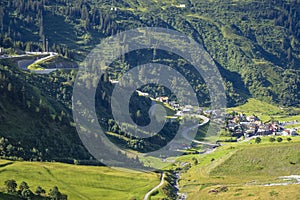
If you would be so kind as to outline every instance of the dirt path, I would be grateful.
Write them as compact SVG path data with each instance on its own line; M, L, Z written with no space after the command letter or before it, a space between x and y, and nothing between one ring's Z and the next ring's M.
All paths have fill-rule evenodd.
M153 188L147 193L146 194L144 197L144 200L148 200L150 196L153 192L161 187L164 183L165 173L163 172L161 176L161 179L159 184Z

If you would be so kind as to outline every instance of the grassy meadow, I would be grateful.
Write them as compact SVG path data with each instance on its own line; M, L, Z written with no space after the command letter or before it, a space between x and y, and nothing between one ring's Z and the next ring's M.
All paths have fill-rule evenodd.
M57 163L35 162L28 162L14 161L0 160L0 192L5 192L4 181L10 179L15 179L19 185L23 181L27 182L33 193L38 185L42 187L46 190L47 194L53 186L57 186L62 193L68 195L68 199L77 200L75 199L85 200L95 200L99 199L103 200L107 199L111 200L130 199L142 199L147 192L159 183L160 174L139 172L123 169L114 169L106 167L92 166L82 166ZM2 197L6 194L1 194L0 199L5 197Z
M300 121L300 112L299 108L284 108L271 104L252 98L250 98L246 103L240 106L229 108L226 110L229 112L231 111L242 112L247 115L255 115L257 116L264 122L271 120L286 121L291 121L296 120ZM292 112L291 114L291 110L295 113L293 114Z
M263 137L261 144L256 144L254 139L246 142L234 143L227 143L216 149L213 153L205 155L191 155L180 158L178 162L192 162L192 158L196 158L199 163L197 164L194 163L188 171L182 173L180 181L181 192L188 193L188 199L230 199L300 199L300 184L294 184L283 186L263 186L267 184L283 182L283 179L277 179L281 176L296 175L300 174L300 137L292 137L292 141L288 142L284 136L281 143L269 141L269 137ZM218 192L212 192L214 190Z

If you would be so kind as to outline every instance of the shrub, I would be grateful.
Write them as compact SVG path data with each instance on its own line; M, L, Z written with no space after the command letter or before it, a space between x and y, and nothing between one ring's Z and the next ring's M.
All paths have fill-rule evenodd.
M260 137L256 137L255 139L255 143L259 144L261 142L261 138Z
M269 193L271 197L272 196L278 196L278 192L277 192L273 190Z
M275 142L275 138L272 137L268 140L271 142Z

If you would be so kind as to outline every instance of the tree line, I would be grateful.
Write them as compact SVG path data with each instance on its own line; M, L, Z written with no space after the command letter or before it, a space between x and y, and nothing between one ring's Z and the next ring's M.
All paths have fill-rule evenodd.
M6 188L6 192L11 195L20 197L22 199L26 200L30 200L34 199L35 196L39 197L43 199L56 200L67 200L67 195L61 193L56 185L54 187L50 189L48 193L45 192L47 191L40 186L37 186L34 192L32 191L27 183L28 182L22 181L19 186L19 188L17 182L13 179L9 179L4 182L5 188Z

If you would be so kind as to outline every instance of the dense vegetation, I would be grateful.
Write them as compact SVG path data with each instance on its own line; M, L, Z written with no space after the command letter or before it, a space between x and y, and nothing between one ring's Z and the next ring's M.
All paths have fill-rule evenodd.
M21 158L28 160L43 160L60 159L64 160L82 159L90 159L89 155L83 147L75 131L75 127L72 124L71 109L71 96L72 88L70 84L72 72L68 73L56 72L50 76L45 77L41 76L32 75L28 73L24 73L13 68L9 67L0 66L1 100L0 108L1 112L1 135L5 137L1 139L1 156L8 158L10 157ZM54 75L60 73L65 74L60 76Z
M299 119L292 115L299 115L300 95L300 0L277 0L255 1L248 0L232 1L179 0L169 1L127 0L118 1L104 0L1 0L0 5L0 46L5 54L21 54L25 51L52 51L60 54L55 59L46 61L31 68L44 68L56 66L58 62L71 64L82 61L89 52L105 37L137 27L162 27L183 32L201 44L214 60L225 82L228 106L243 104L251 97L283 107L271 106L253 100L236 109L250 114L254 112L262 117L264 121L279 119ZM83 146L77 134L72 117L72 90L77 70L59 70L47 75L39 75L18 69L19 58L0 58L0 158L15 160L46 161L60 161L76 164L90 164L99 165ZM188 166L191 170L184 174L181 183L192 198L199 199L199 192L210 198L216 198L209 193L208 189L215 189L223 197L247 197L257 195L268 198L278 195L277 189L289 198L300 198L278 188L261 191L257 185L246 187L246 182L241 183L241 177L249 182L255 180L262 184L276 179L287 172L296 173L299 168L299 144L297 140L279 137L270 139L258 138L250 142L253 147L246 148L235 144L222 147L213 154L200 156L204 160L198 161L198 155L194 155L192 160ZM47 191L58 183L59 188L72 199L122 198L131 199L141 198L157 181L157 177L147 174L118 173L107 168L98 168L59 164L6 161L0 164L1 175L0 181L6 183L6 192L19 195L15 196L0 193L0 198L10 199L31 197L32 193L29 189L28 185L34 188L41 184ZM110 80L119 78L120 74L138 65L151 62L165 64L182 73L196 92L201 106L210 107L210 96L206 85L189 63L177 55L157 49L145 49L129 53L114 61L108 68L108 73L101 78L97 88L96 105L99 122L110 140L122 147L144 153L158 149L168 143L174 136L178 128L179 121L169 122L159 134L143 139L134 136L135 127L126 124L120 128L113 119L110 106L112 91L114 87ZM131 99L130 116L138 125L146 125L149 121L148 111L152 103L149 98L139 96L135 93ZM145 85L141 90L153 96L167 96L176 101L176 97L171 91L159 85ZM172 199L176 199L174 187L175 176L169 173L162 191ZM197 139L204 139L207 126L199 128ZM84 82L87 86L96 85L95 79L86 78ZM140 163L140 157L131 157L132 163ZM20 192L16 191L15 179L21 185ZM300 189L295 185L291 185L291 191ZM118 152L121 160L128 156ZM39 188L36 193L43 193L43 188ZM227 179L233 172L237 175ZM261 108L269 108L265 113ZM23 57L24 61L33 58ZM154 70L149 74L156 75ZM199 173L204 176L198 179ZM102 185L98 187L99 179ZM215 186L221 184L225 186Z
M35 1L20 0L16 1L1 1L0 24L1 30L0 45L6 47L14 46L23 50L50 50L60 52L69 57L80 59L82 54L99 42L104 37L125 30L137 27L156 26L179 30L191 36L205 47L218 64L225 79L229 97L233 98L230 103L240 102L249 95L265 100L271 101L285 105L299 105L299 46L300 24L299 1L280 1L270 0L261 2L253 1L245 1L233 2L229 0L220 2L193 1L149 2L143 0L114 2L108 1L67 1L63 0L51 1ZM185 4L185 8L178 8L178 4Z
M56 51L66 58L80 61L97 44L105 37L132 28L150 26L155 26L182 31L203 45L215 61L225 81L229 105L241 104L250 96L286 106L298 106L299 102L300 24L299 1L280 1L270 0L261 2L253 1L184 1L175 1L149 2L145 0L109 1L92 0L80 1L58 0L54 1L42 0L21 0L13 1L5 0L0 2L0 45L9 53L16 53L24 51ZM65 72L57 71L49 75L41 76L19 71L8 63L2 63L0 76L2 97L1 102L1 135L16 149L16 153L6 152L4 157L22 157L26 159L45 160L63 158L70 159L90 159L90 155L83 148L75 131L71 115L71 99L73 82L76 74L75 70ZM121 130L112 119L109 103L112 86L108 80L120 76L115 71L124 72L137 65L149 62L167 64L182 73L190 82L203 106L209 106L209 96L205 83L194 72L189 63L171 53L158 50L143 50L129 53L112 64L110 74L102 79L97 88L102 95L96 96L99 112L105 111L108 115L99 120L110 138L124 147L142 151L154 150L167 143L173 136L176 126L164 131L156 138L141 140L132 136L131 132L134 127L127 127ZM149 108L149 99L138 100L133 99L132 119L137 122L146 123L149 119L145 115ZM146 85L142 90L159 95L166 95L172 98L176 98L171 92L160 86L151 87ZM87 85L92 83L87 79ZM185 4L184 8L178 4ZM139 60L140 55L143 59Z

